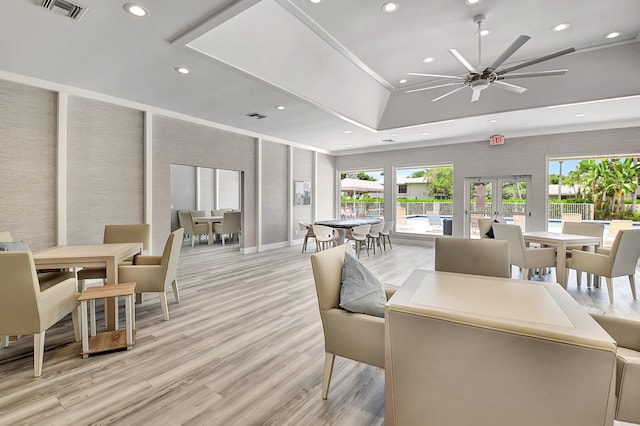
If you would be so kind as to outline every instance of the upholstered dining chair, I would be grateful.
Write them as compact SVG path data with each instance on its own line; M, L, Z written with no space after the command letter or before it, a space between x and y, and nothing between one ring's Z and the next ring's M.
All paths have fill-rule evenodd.
M539 248L532 248L526 247L522 233L521 227L517 225L494 223L493 228L495 239L500 240L504 240L508 242L510 259L510 264L522 268L522 279L529 279L533 268L539 268L556 267L556 258L555 249L551 247Z
M41 284L36 273L33 257L31 251L13 251L0 253L0 323L0 336L21 335L33 334L34 338L34 376L38 377L42 374L44 346L46 331L55 324L72 312L75 340L80 340L76 279L72 274L67 278L53 283L45 289L41 289Z
M133 265L121 265L118 269L119 282L136 282L135 293L145 293L152 292L159 293L160 300L165 320L169 321L169 314L166 291L172 285L176 302L180 304L180 298L177 277L177 272L184 231L181 227L179 229L171 233L167 239L162 256L136 256L135 261Z
M194 223L193 217L191 212L187 211L178 211L178 215L180 227L184 230L184 235L188 235L191 240L191 244L193 248L195 244L196 238L200 241L201 236L205 234L208 235L208 224L204 223L198 224Z
M494 239L473 239L446 237L435 238L435 270L440 271L509 278L511 270L508 242Z
M580 286L582 272L594 274L598 278L604 276L606 279L610 303L614 303L613 282L613 278L621 276L628 276L632 294L634 299L636 299L635 273L637 263L640 256L640 229L626 229L618 232L614 241L613 245L608 253L598 252L589 252L573 250L571 258L567 262L567 274L570 269L575 269L577 274L577 282Z
M395 222L396 221L385 221L382 230L379 232L381 241L384 249L386 252L386 244L388 241L391 250L392 246L390 238L390 234L393 229Z
M481 218L479 219L478 220L478 225L480 237L482 239L489 239L494 238L490 235L492 235L492 226L494 222L494 219L488 218Z
M313 226L310 224L302 221L298 221L298 226L300 230L301 231L305 233L303 243L302 249L302 253L306 252L307 244L309 239L314 239L315 241L315 235L313 232Z
M338 231L331 227L324 225L313 224L312 226L316 241L316 252L320 251L332 246L336 246L338 241Z
M369 232L371 225L365 224L366 225L361 225L348 229L346 233L345 238L349 240L354 241L356 249L356 254L359 259L362 246L366 248L368 256L369 252L367 244L367 236Z
M582 235L599 237L600 240L597 248L601 248L603 244L604 224L596 223L588 223L573 221L567 221L562 224L562 233L567 234ZM567 246L567 257L571 256L571 250L579 250L588 251L593 250L593 247L589 246ZM592 274L587 274L588 287L591 286L592 278ZM595 280L599 282L598 278Z
M384 369L384 340L385 336L384 325L384 319L376 316L350 312L340 308L340 293L345 252L353 256L353 250L347 243L334 248L313 254L311 260L324 336L325 344L325 360L322 398L327 399L334 364L335 356L339 356L378 367ZM393 295L395 290L384 288L387 299Z
M234 238L234 234L238 238L241 231L241 212L235 211L227 211L223 213L223 218L222 222L213 224L214 240L215 238L215 234L221 235L222 245L225 246L225 235L229 235L230 242Z
M384 221L376 224L372 224L368 234L367 235L367 247L373 246L373 251L375 256L375 249L377 245L381 254L382 252L381 237L380 232L384 226Z
M633 229L633 222L630 220L611 220L608 227L607 232L604 238L604 245L610 247L612 246L615 239L619 231L626 229Z
M616 375L615 394L617 398L615 413L615 419L636 424L640 424L640 379L640 321L636 321L608 315L590 314L596 321L617 343L617 352Z

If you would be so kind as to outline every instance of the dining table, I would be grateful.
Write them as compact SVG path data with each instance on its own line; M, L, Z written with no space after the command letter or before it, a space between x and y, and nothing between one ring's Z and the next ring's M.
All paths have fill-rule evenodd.
M222 223L224 216L200 216L192 218L195 223L208 223L208 244L212 246L214 238L213 227L213 223Z
M53 269L58 268L71 269L89 267L106 268L106 285L114 285L118 283L118 263L143 252L143 243L106 243L100 244L60 245L33 252L35 266L39 269ZM105 299L105 317L108 330L118 330L117 311L112 299Z
M382 220L378 219L366 218L348 218L344 219L337 219L323 220L314 222L314 224L328 226L337 229L339 234L338 237L338 244L344 244L345 240L345 234L347 229L350 229L356 226L365 225L371 225L380 223Z
M567 247L581 246L592 247L600 246L601 237L572 234L543 231L528 231L523 233L523 237L526 244L537 243L542 245L551 246L556 248L556 279L558 283L565 287L567 282L566 265L566 259Z

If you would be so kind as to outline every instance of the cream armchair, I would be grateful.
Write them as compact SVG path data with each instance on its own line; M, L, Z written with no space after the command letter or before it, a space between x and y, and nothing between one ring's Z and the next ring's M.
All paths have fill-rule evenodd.
M198 241L203 234L208 235L209 230L208 228L208 224L205 223L199 224L194 223L193 217L191 212L187 211L178 211L178 215L180 226L184 230L184 234L189 236L191 239L191 244L193 248L197 237Z
M593 314L591 315L600 325L617 343L617 357L615 393L617 397L615 413L615 418L622 421L640 424L640 321L633 321L616 317Z
M176 302L180 304L180 299L177 278L177 271L184 231L181 227L169 235L162 256L137 256L133 265L121 265L118 269L119 282L136 282L136 293L141 293L154 292L159 293L161 305L163 310L165 320L169 320L169 314L166 293L167 289L172 286Z
M224 213L222 222L213 224L213 233L221 235L222 244L224 247L225 241L225 235L229 234L230 241L234 235L238 236L241 231L241 212L235 211L228 211Z
M491 239L469 239L461 238L441 237L435 239L435 270L440 271L499 277L510 278L510 263L509 250L507 241L503 241Z
M73 277L50 283L55 285L45 285L46 289L41 291L40 284L31 252L25 251L1 252L0 255L0 325L0 335L21 335L34 334L34 376L39 377L42 373L45 335L47 330L71 312L72 316L76 342L80 339L79 329L76 281Z
M500 240L506 240L509 245L510 260L511 264L522 268L522 279L530 279L530 271L534 268L556 267L556 258L555 249L550 247L546 248L532 248L526 247L522 233L521 227L517 225L494 223L493 227L495 239Z
M337 355L384 369L384 318L362 314L351 313L339 307L341 282L345 253L354 254L350 245L345 244L334 248L313 254L311 260L325 341L325 361L322 398L326 400L330 384L335 357ZM387 300L396 290L385 289Z
M636 299L635 272L637 263L640 256L640 229L629 229L619 231L610 251L596 253L573 250L571 258L567 263L567 274L569 268L577 270L577 279L578 285L580 285L582 272L593 274L597 277L605 276L606 278L610 303L614 302L613 283L613 278L626 275L629 280L632 294L634 299Z

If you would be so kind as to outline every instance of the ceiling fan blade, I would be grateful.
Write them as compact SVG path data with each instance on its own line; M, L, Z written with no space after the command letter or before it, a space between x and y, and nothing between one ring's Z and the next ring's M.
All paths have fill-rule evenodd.
M476 71L474 67L455 49L448 49L448 50L455 59L460 63L470 72L475 73Z
M523 87L500 81L494 81L493 84L494 85L499 88L521 94L522 93L523 93L528 90L527 89Z
M466 87L463 85L443 95L432 100L432 102L434 102L442 99Z
M472 90L472 93L471 102L475 102L479 100L480 98L481 90Z
M408 72L407 75L420 76L430 77L445 78L459 79L463 79L464 77L459 76L441 75L432 74L416 73Z
M412 93L420 91L428 90L437 88L451 86L461 84L456 82L457 83L448 83L440 85L425 87L423 88L413 89L405 91L405 93Z
M571 47L571 48L564 49L535 59L530 60L520 64L500 70L496 74L500 75L522 68L542 62L553 59L560 56L575 52L575 48Z
M498 80L513 78L523 78L536 77L547 76L564 75L569 69L564 69L562 70L553 70L536 72L524 73L512 73L500 76Z
M486 68L485 72L491 73L501 65L521 47L531 38L525 35L520 35L490 66Z

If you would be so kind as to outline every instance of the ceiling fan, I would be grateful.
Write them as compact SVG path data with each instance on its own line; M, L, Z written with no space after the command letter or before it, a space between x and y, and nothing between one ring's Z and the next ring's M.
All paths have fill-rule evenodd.
M410 93L444 87L453 86L460 86L453 90L432 100L437 101L467 87L472 89L471 102L479 101L481 91L491 86L518 93L526 92L526 88L501 81L507 79L563 75L569 70L565 69L534 72L512 73L513 71L571 53L575 52L575 48L571 47L503 69L498 69L501 65L529 40L529 36L521 35L489 66L483 69L481 63L481 39L482 23L485 19L485 15L476 15L472 21L478 25L477 37L478 41L478 67L474 67L455 49L448 49L452 56L468 70L468 74L458 76L415 73L407 73L408 75L455 79L459 81L439 85L409 90L405 93Z

